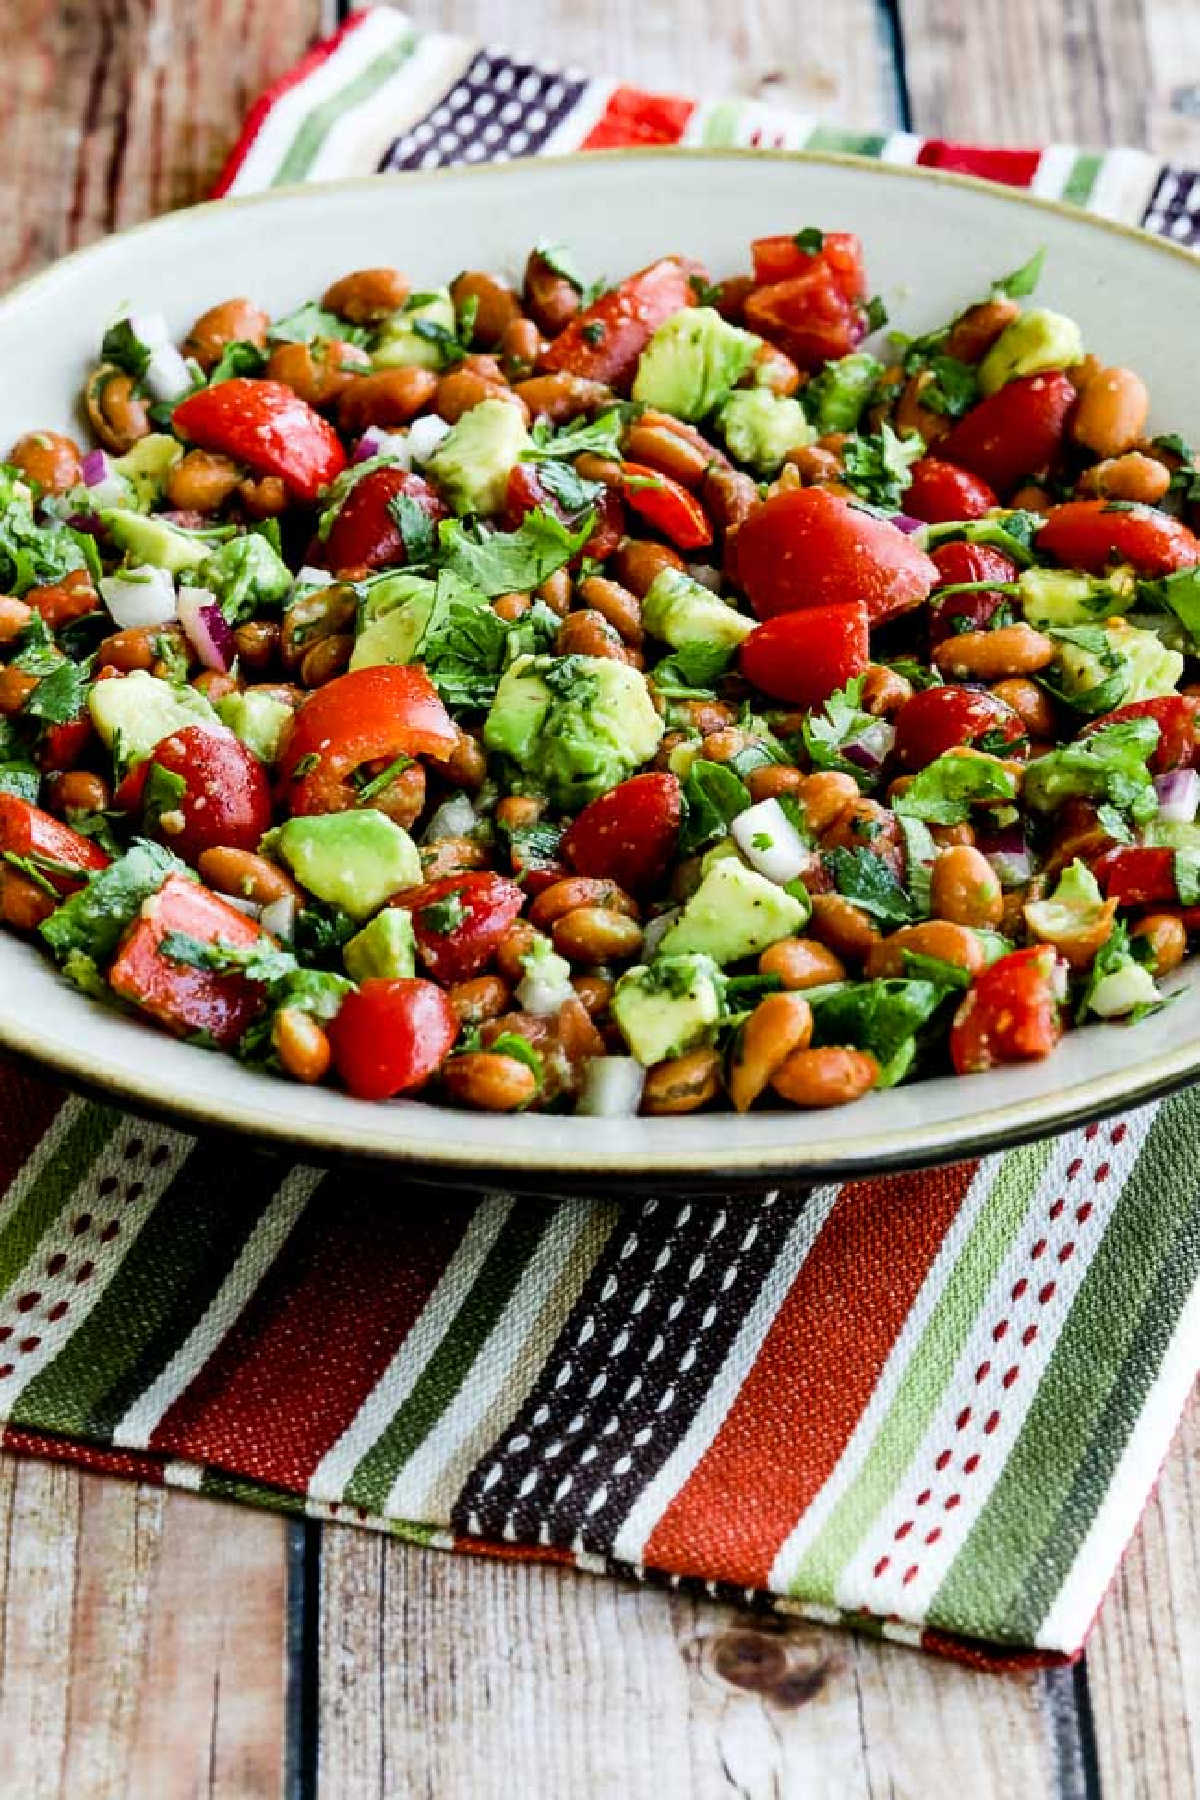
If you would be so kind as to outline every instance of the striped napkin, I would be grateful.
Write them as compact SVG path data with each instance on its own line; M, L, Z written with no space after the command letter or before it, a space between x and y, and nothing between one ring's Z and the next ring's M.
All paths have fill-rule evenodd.
M1076 1656L1144 1502L1193 1381L1200 1330L1200 1100L1188 1094L1061 1138L957 1167L756 1197L534 1202L415 1188L402 1174L298 1167L71 1097L11 1064L0 1069L0 1411L4 1447L316 1517L354 1521L440 1547L526 1556L677 1583L994 1665ZM696 105L510 59L455 38L418 35L400 14L359 13L260 101L222 178L222 192L286 181L632 142L816 145L990 174L1194 241L1200 178L1138 152L982 151L909 137L848 134L744 100Z

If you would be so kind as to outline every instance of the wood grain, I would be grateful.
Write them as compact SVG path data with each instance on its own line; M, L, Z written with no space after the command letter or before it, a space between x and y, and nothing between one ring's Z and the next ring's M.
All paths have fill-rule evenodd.
M471 1562L361 1533L327 1530L322 1545L320 1800L507 1800L515 1792L530 1800L587 1794L590 1800L716 1800L796 1795L808 1800L865 1800L891 1792L934 1800L1043 1800L1058 1794L1062 1750L1050 1686L1038 1675L988 1679L913 1653L796 1622L759 1621L728 1607L524 1563Z
M0 1459L0 1531L3 1537L4 1587L0 1609L0 1793L26 1800L88 1800L120 1796L183 1800L202 1793L216 1800L279 1800L285 1764L286 1526L275 1516L214 1506L191 1495L86 1475L66 1466Z

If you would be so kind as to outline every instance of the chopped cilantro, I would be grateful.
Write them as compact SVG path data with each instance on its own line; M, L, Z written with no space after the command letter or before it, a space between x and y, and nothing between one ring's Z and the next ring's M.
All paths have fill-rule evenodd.
M370 334L367 329L353 325L339 316L323 308L317 302L309 302L284 317L273 322L268 329L268 340L278 343L312 343L315 339L338 340L364 346L369 340Z
M839 848L824 853L823 860L839 893L885 924L894 926L910 922L914 915L914 905L887 863L867 848Z
M585 545L592 532L594 520L589 512L573 531L547 509L537 508L526 515L516 532L501 533L468 526L457 520L443 520L439 527L440 553L445 566L489 598L505 593L531 591L569 561Z
M406 769L412 765L413 759L400 754L378 774L358 788L356 804L361 807L369 805L381 793Z
M825 240L825 234L821 229L813 227L807 227L794 234L794 241L797 247L804 253L808 255L819 255L823 249Z
M1046 254L1046 247L1039 248L1027 262L1007 275L996 279L992 285L994 293L1000 293L1014 299L1029 296L1035 291L1041 276Z
M461 927L467 916L466 909L459 892L452 892L443 898L429 903L419 909L416 916L423 930L439 936L448 936Z
M388 500L388 510L398 527L405 550L405 559L408 566L413 567L431 563L435 555L436 541L433 518L413 495L400 490Z
M854 434L848 438L843 450L845 482L854 492L871 504L892 512L900 510L903 493L911 483L911 464L924 454L924 444L919 435L913 434L902 441L885 421L879 434Z
M751 805L751 794L736 774L725 765L698 757L692 764L683 783L684 814L679 847L682 855L688 855L726 836L732 820Z

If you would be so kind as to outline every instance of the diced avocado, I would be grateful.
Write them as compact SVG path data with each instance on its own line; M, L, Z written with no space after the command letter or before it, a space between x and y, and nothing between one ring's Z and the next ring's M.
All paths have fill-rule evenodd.
M264 764L273 765L278 757L283 732L294 715L293 709L284 702L253 688L224 695L217 703L217 711L221 720Z
M1099 800L1128 809L1135 821L1143 822L1157 814L1157 798L1147 763L1159 740L1159 727L1153 719L1137 717L1099 728L1028 763L1022 789L1024 804L1037 813L1050 813L1070 798L1080 797Z
M419 304L403 307L386 319L380 329L372 356L374 367L381 368L411 366L437 370L442 366L438 337L439 331L452 338L457 328L455 308L447 288L428 291ZM429 336L423 335L417 328L420 321L429 329Z
M1163 999L1148 968L1131 956L1098 980L1088 996L1087 1010L1104 1019L1124 1017L1140 1006L1155 1006Z
M1125 704L1167 695L1175 691L1184 669L1184 658L1179 651L1166 647L1155 632L1136 628L1123 618L1113 618L1106 623L1105 630L1113 649L1118 653L1126 667L1127 683L1123 699Z
M855 352L828 364L804 389L804 409L819 435L837 432L854 432L877 384L884 372L883 365L867 353Z
M652 758L665 730L641 673L624 662L578 655L565 657L539 656L518 658L501 678L483 730L486 749L509 758L529 782L565 810L575 810L613 787Z
M1027 904L1024 909L1024 917L1031 933L1042 941L1055 942L1061 937L1084 931L1098 922L1105 910L1103 895L1093 874L1081 860L1075 859L1063 872L1052 895L1044 899Z
M136 442L126 454L113 460L113 468L130 486L132 493L131 505L138 511L148 511L163 495L168 474L184 455L183 446L175 437L164 433L152 433Z
M1189 851L1200 855L1200 822L1164 819L1160 815L1148 821L1141 840L1148 845Z
M1053 632L1056 651L1054 663L1043 677L1073 709L1085 716L1098 716L1119 706L1127 694L1128 673L1122 658L1112 646L1107 632L1102 626L1082 626Z
M712 1039L723 1011L723 983L717 964L706 954L693 953L659 957L651 964L631 968L617 982L611 1001L611 1015L633 1056L646 1067L677 1056Z
M230 624L245 622L264 608L280 606L293 587L292 573L264 535L255 531L229 540L207 556L199 570L199 584L214 594Z
M640 357L631 393L634 400L692 422L703 418L733 388L749 368L763 340L729 323L712 307L686 308L668 318L655 332Z
M665 957L689 951L702 952L722 964L760 953L772 944L800 930L809 915L803 902L782 888L730 857L714 861L673 927L666 934L660 948Z
M365 588L362 606L362 621L364 625L424 595L432 603L436 583L426 577L412 575L404 572L392 572L370 582Z
M755 629L755 621L741 614L702 584L681 570L665 568L654 578L643 599L642 619L645 629L674 648L701 641L736 646Z
M422 591L370 620L358 636L350 661L350 669L356 669L383 664L406 664L413 661L433 608L436 590L434 583L422 582Z
M769 476L778 472L788 451L813 443L818 435L798 400L780 395L764 386L734 391L721 408L717 422L730 453L740 462L748 465L761 475Z
M158 566L176 574L199 567L212 554L213 539L180 529L159 516L149 516L119 508L102 510L99 516L115 545L124 552L129 564Z
M519 409L506 400L488 399L467 411L444 437L426 465L426 474L434 481L457 514L495 515L504 508L509 474L532 443Z
M202 725L221 733L225 728L210 702L194 688L157 678L144 671L134 671L121 678L97 682L90 691L87 704L95 729L105 746L114 749L123 766L130 766L147 758L162 739L187 726Z
M358 919L365 919L380 909L393 894L422 881L419 852L409 834L381 812L370 808L320 815L296 817L273 829L263 840L263 847L286 863L302 886L318 898Z
M1021 572L1017 584L1026 621L1037 630L1093 624L1112 614L1124 611L1133 599L1132 571L1118 570L1103 579L1068 570L1030 568Z
M668 761L669 771L677 776L681 782L685 780L693 765L701 755L703 739L698 735L685 738L673 746L668 753Z
M1044 308L1034 308L1022 313L1005 328L979 365L978 377L981 394L988 397L1012 379L1066 368L1082 361L1085 354L1081 331L1077 323L1067 316Z
M361 983L371 978L392 979L412 978L415 973L415 940L411 914L402 907L388 907L375 915L343 948L343 959L347 972L355 982Z

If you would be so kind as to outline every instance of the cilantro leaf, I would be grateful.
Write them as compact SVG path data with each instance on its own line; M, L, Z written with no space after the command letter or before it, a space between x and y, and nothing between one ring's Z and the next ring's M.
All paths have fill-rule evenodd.
M503 533L468 526L457 520L443 520L438 528L441 559L445 567L489 598L510 592L530 592L582 550L593 530L594 518L588 512L573 531L547 509L537 508L526 515L516 532Z
M36 804L39 795L41 776L39 769L33 763L11 760L0 761L0 792L12 794Z
M902 440L885 421L879 434L853 434L844 445L844 480L853 491L871 504L893 512L900 510L903 493L911 483L911 464L924 454L924 441L915 433Z
M736 653L736 646L707 640L697 640L681 646L670 656L663 659L653 670L651 679L658 692L666 698L689 698L710 692L713 684L729 667Z
M794 234L793 241L802 252L808 255L819 255L823 249L825 240L825 234L821 229L814 227L806 227Z
M1194 642L1200 643L1200 566L1182 569L1161 579L1139 582L1138 587L1138 599L1170 611L1178 618Z
M157 893L170 874L180 874L194 880L193 872L161 845L137 838L125 855L89 876L86 885L65 899L38 929L60 963L72 952L80 952L97 965L104 964L113 953L127 926L134 920L144 902Z
M934 379L923 387L920 394L921 404L930 410L951 418L959 418L973 406L978 396L978 379L976 370L970 365L942 352L934 352L926 364Z
M581 294L587 284L575 261L573 252L567 244L539 241L535 246L535 253L550 270L570 283Z
M928 1022L951 990L944 982L925 979L886 979L847 984L816 999L809 996L813 1014L813 1041L815 1045L852 1044L874 1055L884 1070L879 1086L894 1085L910 1069L916 1049L915 1034Z
M577 419L556 430L547 420L537 420L531 429L532 446L521 454L523 460L544 462L549 459L571 459L585 452L613 459L620 458L620 439L624 421L621 408L611 406L593 420Z
M138 381L143 378L151 358L151 348L136 335L129 317L123 317L110 326L104 334L101 345L101 359L114 365Z
M188 789L186 777L151 760L144 787L142 799L144 828L148 831L155 830L164 816L178 812Z
M898 925L910 922L914 916L913 903L887 863L868 848L858 847L852 850L840 847L823 854L824 865L832 876L837 892L886 924Z
M1040 280L1046 255L1046 248L1042 245L1027 262L1007 275L996 279L992 285L993 293L1000 293L1014 299L1028 296L1034 292Z
M413 495L401 490L393 495L387 503L388 509L398 528L405 548L406 565L411 568L433 562L436 544L433 518Z
M1153 719L1138 717L1103 727L1028 763L1022 788L1024 801L1036 813L1050 813L1068 799L1076 796L1104 802L1144 823L1157 812L1157 798L1147 762L1159 740L1159 727Z
M846 746L859 740L868 733L880 730L880 721L860 707L865 678L858 676L830 696L822 712L811 711L802 726L803 743L814 768L836 770L853 774L861 783L866 778L864 769L845 755Z
M226 345L218 360L209 373L207 385L211 387L233 378L243 377L252 378L261 376L266 369L267 357L257 345L245 340L237 340Z
M947 753L936 758L917 774L909 787L895 803L895 811L931 824L948 825L963 823L968 819L972 805L987 802L1012 800L1017 792L1013 775L999 764L980 758Z
M743 782L725 765L698 757L692 764L683 783L684 814L679 843L680 855L688 855L726 836L732 820L751 805L751 796Z
M538 479L543 488L572 519L595 505L605 491L602 483L581 477L569 461L547 460L540 466Z
M484 596L447 568L438 577L433 604L415 651L448 707L481 708L490 704L507 658L508 628L488 604Z
M25 704L23 712L47 725L64 724L78 716L83 708L90 683L90 669L63 657L52 671L41 678Z
M365 328L354 325L320 306L316 301L310 301L270 325L267 334L269 341L277 343L311 343L316 339L339 340L363 347L369 340L370 334Z

